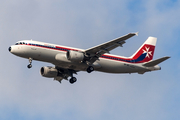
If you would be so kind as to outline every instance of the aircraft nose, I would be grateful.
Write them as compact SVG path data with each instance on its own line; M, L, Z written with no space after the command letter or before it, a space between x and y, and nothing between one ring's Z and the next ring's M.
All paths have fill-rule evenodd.
M10 53L12 49L12 48L10 46L8 49Z

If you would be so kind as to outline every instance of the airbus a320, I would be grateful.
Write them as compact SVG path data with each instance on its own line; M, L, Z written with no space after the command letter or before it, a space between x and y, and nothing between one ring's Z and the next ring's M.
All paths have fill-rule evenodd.
M32 40L26 40L18 41L16 44L9 47L9 51L13 54L20 57L25 58L29 60L28 68L32 68L32 60L34 60L52 63L55 66L45 66L40 69L40 74L44 77L53 78L61 83L62 79L68 80L72 84L78 80L74 76L77 72L82 71L87 71L88 74L94 71L97 71L109 73L136 73L143 74L150 71L160 70L161 68L157 65L170 57L166 56L152 61L154 53L157 39L157 38L153 37L149 37L135 53L130 57L124 57L110 54L109 52L114 49L120 46L121 47L126 41L128 39L138 34L136 33L130 33L123 36L105 43L96 46L85 50L81 49L52 44L48 43L40 42Z

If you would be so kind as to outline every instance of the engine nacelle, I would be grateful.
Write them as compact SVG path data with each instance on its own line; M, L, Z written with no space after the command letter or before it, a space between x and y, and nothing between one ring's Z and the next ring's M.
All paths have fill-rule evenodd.
M42 67L40 70L41 75L44 77L53 78L58 76L58 70L56 68L52 67Z
M67 59L73 62L81 62L84 58L84 53L83 53L76 51L68 51L66 55Z

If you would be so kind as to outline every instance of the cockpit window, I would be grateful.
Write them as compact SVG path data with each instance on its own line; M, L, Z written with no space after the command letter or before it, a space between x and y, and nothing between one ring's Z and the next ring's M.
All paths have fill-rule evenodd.
M17 45L22 44L20 45L25 44L27 43L24 42L19 42L14 44Z

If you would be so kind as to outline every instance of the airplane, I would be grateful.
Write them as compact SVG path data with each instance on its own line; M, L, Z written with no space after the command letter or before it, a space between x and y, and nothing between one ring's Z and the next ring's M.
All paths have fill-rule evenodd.
M109 52L114 49L120 46L121 48L127 39L139 34L137 33L130 33L123 36L105 43L96 46L85 50L83 49L74 48L65 46L47 43L31 40L24 40L16 42L16 44L9 47L8 51L15 55L29 60L28 68L32 68L32 61L34 60L51 63L55 66L45 66L40 68L40 74L44 77L53 78L61 83L62 79L68 80L71 84L75 83L78 79L73 75L80 71L87 71L87 73L92 73L90 72L96 71L110 73L134 73L143 74L150 71L161 70L161 68L157 65L171 57L166 56L152 61L154 53L157 39L157 38L153 37L149 37L135 53L130 57L124 57L110 54ZM72 77L69 79L67 78Z

